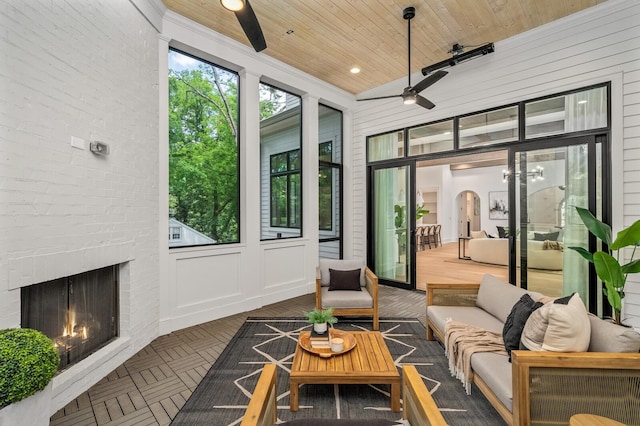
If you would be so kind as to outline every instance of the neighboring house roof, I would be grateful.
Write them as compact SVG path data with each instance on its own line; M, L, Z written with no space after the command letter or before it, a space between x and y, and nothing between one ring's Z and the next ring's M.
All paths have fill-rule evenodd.
M174 218L169 218L169 247L189 246L203 244L212 244L217 242L215 240L181 222ZM180 238L172 238L171 229L180 227Z

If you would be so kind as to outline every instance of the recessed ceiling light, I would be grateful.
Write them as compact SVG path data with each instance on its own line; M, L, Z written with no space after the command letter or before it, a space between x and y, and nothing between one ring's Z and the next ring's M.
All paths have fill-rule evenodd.
M350 69L350 71L352 74L356 74L360 72L361 71L359 67L354 67Z
M587 102L587 100L581 100L576 103L580 104L586 104Z

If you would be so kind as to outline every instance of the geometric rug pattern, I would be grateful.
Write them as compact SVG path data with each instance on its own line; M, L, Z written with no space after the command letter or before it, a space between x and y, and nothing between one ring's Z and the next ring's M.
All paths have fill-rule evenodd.
M278 423L294 419L315 418L382 418L394 421L402 421L402 413L390 412L390 385L300 385L299 396L300 407L298 412L290 412L289 407L289 373L300 332L311 328L311 324L300 318L248 318L200 383L173 421L171 425L239 425L264 364L273 362L277 367L278 397ZM415 366L449 425L504 425L505 423L477 388L473 388L471 395L466 395L462 384L450 375L444 351L439 342L426 340L426 331L420 320L409 318L385 318L380 320L380 331L399 370L404 364ZM371 319L342 318L334 327L346 331L367 331L371 329Z

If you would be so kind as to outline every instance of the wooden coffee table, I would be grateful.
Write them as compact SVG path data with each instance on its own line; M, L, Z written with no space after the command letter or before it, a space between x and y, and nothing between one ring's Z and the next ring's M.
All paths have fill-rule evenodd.
M298 345L295 352L290 375L290 411L299 411L299 384L391 384L391 411L400 412L400 376L389 351L380 332L352 332L357 342L355 348L346 353L328 358L323 358L315 354L308 352Z

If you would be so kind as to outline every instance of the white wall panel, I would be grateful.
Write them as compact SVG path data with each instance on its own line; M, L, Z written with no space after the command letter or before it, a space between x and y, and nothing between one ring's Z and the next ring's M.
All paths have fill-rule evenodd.
M175 272L180 281L176 289L176 306L178 310L190 309L199 305L209 305L233 295L238 295L240 291L239 270L240 257L237 252L223 255L191 257L177 257L175 264Z
M264 287L268 289L285 285L298 285L305 282L307 265L306 266L304 246L299 244L286 247L272 248L266 247L263 253L264 258L263 265Z

